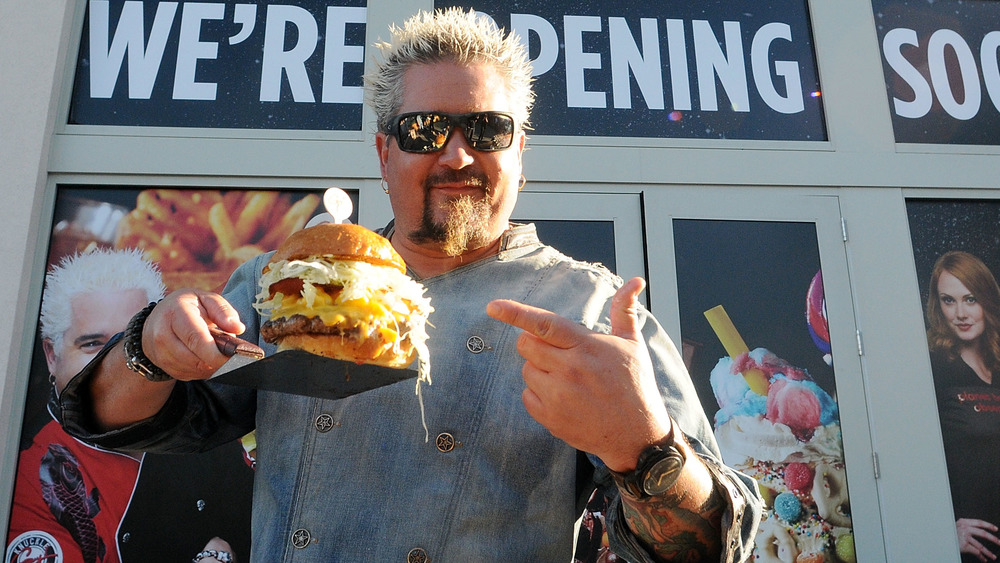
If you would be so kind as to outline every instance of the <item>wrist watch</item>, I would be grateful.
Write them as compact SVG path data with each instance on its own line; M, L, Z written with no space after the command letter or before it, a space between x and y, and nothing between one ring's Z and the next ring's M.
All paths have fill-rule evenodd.
M676 445L674 438L673 427L671 432L663 442L649 446L640 453L634 470L624 473L610 471L612 477L620 490L634 498L647 498L661 495L667 492L676 482L683 468L685 461L685 457L683 453Z
M141 344L143 326L147 318L157 303L152 302L135 314L129 322L124 333L124 350L126 358L126 366L131 370L141 375L151 382L161 382L173 379L170 375L151 362L143 352Z

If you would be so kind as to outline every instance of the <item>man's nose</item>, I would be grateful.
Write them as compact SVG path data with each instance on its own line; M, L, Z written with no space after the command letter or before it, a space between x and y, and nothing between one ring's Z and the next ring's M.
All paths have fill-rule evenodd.
M471 165L474 161L474 151L469 144L461 128L455 128L452 132L444 147L440 150L439 162L443 165L455 169L459 169Z

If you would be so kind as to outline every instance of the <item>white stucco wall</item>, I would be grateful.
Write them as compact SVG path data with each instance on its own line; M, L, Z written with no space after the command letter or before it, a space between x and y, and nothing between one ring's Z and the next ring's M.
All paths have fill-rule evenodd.
M0 0L0 148L0 222L3 232L0 242L0 262L6 265L0 272L0 285L9 288L10 302L8 322L0 323L0 361L5 377L0 378L0 474L0 504L8 507L12 489L11 476L14 470L26 382L24 377L30 358L30 340L37 311L40 288L34 266L39 247L40 215L47 179L48 157L54 123L54 111L63 80L62 64L67 48L68 19L73 2L69 0L37 0L27 3L17 0ZM0 529L6 529L8 513L6 509L0 513Z

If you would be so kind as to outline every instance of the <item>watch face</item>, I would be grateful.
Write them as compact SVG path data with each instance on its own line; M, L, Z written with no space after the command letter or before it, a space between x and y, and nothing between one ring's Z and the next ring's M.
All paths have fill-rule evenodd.
M651 496L659 495L665 493L676 481L683 467L684 461L683 457L676 450L672 450L667 456L653 464L646 473L643 483L643 487L646 493Z

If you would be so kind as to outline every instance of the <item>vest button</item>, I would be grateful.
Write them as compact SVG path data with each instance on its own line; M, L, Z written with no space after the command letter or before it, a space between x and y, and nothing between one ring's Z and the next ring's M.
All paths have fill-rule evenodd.
M478 336L471 336L467 341L467 347L468 351L474 354L478 354L482 352L486 349L486 345L484 340Z
M430 559L427 553L424 549L418 547L410 550L407 555L407 563L429 563Z
M436 437L435 444L438 450L443 453L447 453L452 451L455 448L456 442L453 436L449 433L445 432L440 434Z
M324 433L328 432L337 425L332 416L332 415L324 413L320 415L314 420L314 425L318 432Z
M299 529L292 532L291 541L292 545L297 549L303 549L308 546L311 541L311 535L309 531L305 529Z

